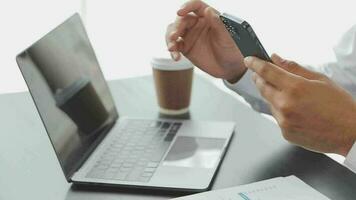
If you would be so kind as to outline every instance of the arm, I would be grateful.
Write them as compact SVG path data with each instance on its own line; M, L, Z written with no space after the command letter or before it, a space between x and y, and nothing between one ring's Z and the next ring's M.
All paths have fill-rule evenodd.
M344 34L339 43L333 49L335 54L336 60L335 62L329 62L317 67L311 66L306 66L307 69L324 74L325 75L351 94L355 99L356 95L356 25ZM227 86L228 87L244 97L247 102L249 102L254 109L260 112L271 114L268 103L264 100L253 83L252 78L252 74L249 69L249 71L238 83L232 84L226 81L224 81ZM346 155L345 165L349 167L349 168L356 173L356 142L352 143L351 141L351 149L343 153L344 157ZM293 61L291 64L295 64ZM290 68L289 70L293 72Z
M247 72L239 83L230 85L226 84L239 93L259 111L272 114L279 124L286 139L305 148L321 152L331 152L346 155L352 147L356 137L356 107L351 95L335 84L327 77L319 73L312 72L291 61L285 62L280 61L278 64L257 62L247 63L249 68L258 74L253 73L252 78L257 87L258 93L251 82L251 72ZM237 82L247 70L241 53L235 44L219 18L219 12L200 0L190 0L179 9L176 21L167 27L166 40L168 49L174 60L179 60L182 54L198 67L214 77ZM319 68L313 68L313 71L319 71L329 76L336 82L351 91L355 82L352 77L356 77L356 73L350 72L354 67L349 63L355 55L354 49L345 49L342 45L334 51L340 55L336 64L330 63ZM350 33L346 38L351 38L353 44L354 34ZM264 69L255 69L256 65ZM287 79L290 79L283 83L277 83ZM283 92L279 86L284 86ZM269 81L276 82L270 85ZM339 70L342 65L344 70ZM273 67L262 67L269 65Z
M356 97L356 25L349 30L345 33L338 44L334 48L334 53L337 60L334 62L330 62L323 64L319 66L305 66L307 69L324 74L352 94L352 96ZM271 114L267 103L262 97L253 83L253 82L251 77L252 73L249 69L246 74L243 76L239 82L232 84L225 80L224 81L225 85L239 94L257 111L262 112L267 114Z
M338 44L334 47L334 51L336 59L336 62L330 62L323 64L319 66L304 66L309 70L321 73L327 76L343 88L352 94L352 96L356 97L356 25L349 30L345 33ZM249 69L241 79L241 80L233 84L229 83L228 81L224 80L224 82L227 87L241 95L256 111L268 114L272 114L267 103L262 97L258 91L252 80L252 73Z
M267 101L273 115L279 125L286 140L310 150L326 153L336 153L345 156L349 153L353 152L352 148L356 139L356 103L350 94L323 74L311 71L303 67L292 61L282 59L276 55L272 55L273 63L269 63L256 58L250 57L244 60L247 67L255 72L253 79L256 86L261 94Z

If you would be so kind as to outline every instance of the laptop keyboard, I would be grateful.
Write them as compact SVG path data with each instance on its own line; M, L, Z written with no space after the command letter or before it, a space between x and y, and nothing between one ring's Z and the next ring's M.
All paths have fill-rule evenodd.
M150 120L129 120L126 124L117 131L113 136L110 143L86 177L91 178L107 179L125 181L148 182L154 173L180 127L181 127L182 123L176 122L154 121Z

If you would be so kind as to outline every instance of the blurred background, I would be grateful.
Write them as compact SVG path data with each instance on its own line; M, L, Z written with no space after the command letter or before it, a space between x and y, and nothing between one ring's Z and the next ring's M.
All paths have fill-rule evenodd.
M186 1L178 0L158 0L142 1L132 0L128 1L106 0L33 0L29 1L21 0L13 0L9 1L3 1L0 10L0 22L1 26L0 35L0 93L22 91L27 89L15 62L15 55L23 50L75 12L79 12L85 21L88 32L106 78L111 79L139 76L151 73L150 60L153 56L168 56L165 45L164 36L166 26L175 19L176 10ZM332 51L333 46L341 36L352 24L356 23L356 15L354 15L354 1L338 0L340 1L304 0L293 1L279 0L260 1L256 0L223 0L215 1L207 0L207 2L222 12L228 12L245 19L253 26L263 44L269 53L277 52L286 57L308 64L317 64L334 59Z

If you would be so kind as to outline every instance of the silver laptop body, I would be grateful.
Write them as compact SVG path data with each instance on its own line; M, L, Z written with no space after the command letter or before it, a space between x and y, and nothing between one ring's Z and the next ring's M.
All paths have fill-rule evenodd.
M79 15L75 14L31 46L19 54L16 58L17 62L31 94L67 180L76 184L84 184L105 185L125 187L139 187L188 191L202 191L208 189L210 184L226 150L234 130L234 122L208 122L185 120L151 119L139 119L119 116L109 88L105 80Z

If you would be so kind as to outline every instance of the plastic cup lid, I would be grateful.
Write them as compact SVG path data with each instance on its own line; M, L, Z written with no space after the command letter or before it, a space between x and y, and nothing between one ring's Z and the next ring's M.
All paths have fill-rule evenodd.
M169 71L183 70L193 68L194 65L187 59L184 57L180 57L182 58L178 61L174 61L173 59L169 58L164 58L154 57L151 62L152 67L156 69L162 70Z

